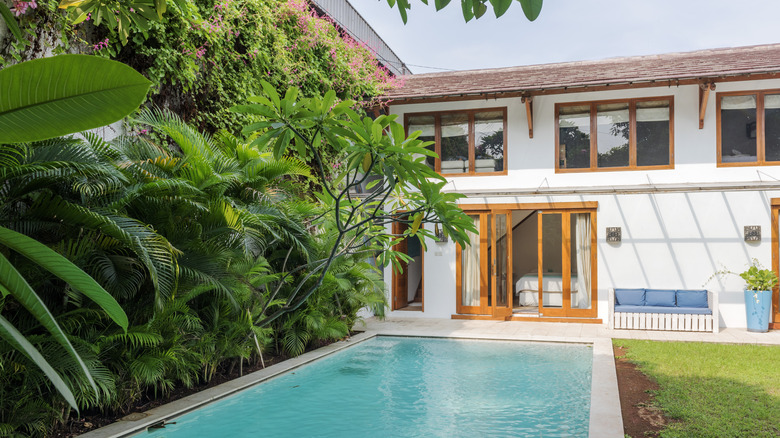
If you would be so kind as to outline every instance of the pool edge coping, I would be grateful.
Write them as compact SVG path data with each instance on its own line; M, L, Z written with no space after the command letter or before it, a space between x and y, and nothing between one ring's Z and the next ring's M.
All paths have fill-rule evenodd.
M289 359L201 391L143 412L146 416L137 420L121 420L77 436L85 438L122 438L129 437L146 430L150 426L169 419L173 419L189 412L253 386L329 355L377 336L377 333L362 332L348 338L311 351L294 358Z
M424 333L392 330L364 331L351 337L306 353L296 358L289 359L216 386L146 411L146 417L134 421L121 420L78 436L86 438L125 438L144 431L150 426L161 421L174 418L213 402L329 355L378 336L389 336L489 340L554 343L592 344L593 352L591 375L591 394L588 437L611 438L624 438L622 415L617 382L617 376L611 339L562 337L555 336L503 335L495 333Z

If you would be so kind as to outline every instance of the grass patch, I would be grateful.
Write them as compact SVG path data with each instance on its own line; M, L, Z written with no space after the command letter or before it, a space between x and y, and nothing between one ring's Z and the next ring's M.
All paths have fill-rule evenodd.
M661 388L656 394L656 402L667 417L677 420L661 432L661 437L780 437L780 346L732 345L705 343L664 342L615 339L614 345L628 348L627 358L637 365L641 371L655 380Z

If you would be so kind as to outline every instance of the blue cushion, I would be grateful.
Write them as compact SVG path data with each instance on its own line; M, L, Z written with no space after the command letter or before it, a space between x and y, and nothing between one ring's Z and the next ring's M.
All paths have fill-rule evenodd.
M615 305L633 305L640 306L644 305L645 297L645 289L615 289Z
M652 306L616 305L615 310L616 313L644 313L667 314L695 314L710 315L712 314L712 310L708 308L688 307L672 307Z
M682 307L704 308L708 308L707 290L676 290L676 300L677 306Z
M647 289L645 297L645 305L648 306L671 307L675 307L675 290Z

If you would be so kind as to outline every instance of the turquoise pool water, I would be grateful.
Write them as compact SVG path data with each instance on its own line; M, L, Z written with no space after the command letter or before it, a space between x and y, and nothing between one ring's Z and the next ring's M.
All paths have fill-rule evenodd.
M521 437L587 437L590 402L592 348L580 345L416 338L376 337L174 419L176 424L138 436L151 437Z

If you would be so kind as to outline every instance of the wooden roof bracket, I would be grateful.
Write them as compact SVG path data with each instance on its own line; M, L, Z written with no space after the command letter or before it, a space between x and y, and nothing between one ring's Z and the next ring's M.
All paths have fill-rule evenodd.
M707 105L710 91L715 90L716 86L714 82L705 82L699 84L699 129L703 129L704 125L704 119L706 112Z
M529 132L529 139L533 138L533 97L529 95L525 95L521 97L521 102L525 104L525 107L527 116L527 120Z

